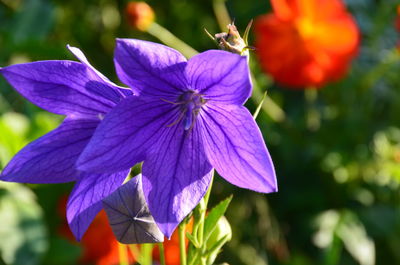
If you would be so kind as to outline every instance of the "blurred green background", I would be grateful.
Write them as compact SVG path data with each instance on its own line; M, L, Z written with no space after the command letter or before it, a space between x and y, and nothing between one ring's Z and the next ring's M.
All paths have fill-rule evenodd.
M257 118L277 170L279 193L264 195L237 188L217 177L212 193L211 205L233 193L235 197L226 215L233 228L233 238L224 248L217 261L237 265L287 264L292 265L353 265L394 265L400 263L400 56L395 48L400 36L394 26L399 0L346 0L347 7L355 17L362 33L360 52L347 76L340 81L322 88L310 104L308 92L287 90L273 83L270 78L261 72L256 60L252 60L252 67L258 86L258 94L245 105L254 113L263 91L268 90L268 95L285 111L286 119L278 123L262 110ZM96 0L0 0L0 66L37 60L74 59L66 48L67 44L81 48L96 68L118 84L112 60L115 37L137 38L158 41L154 37L129 27L123 11L128 1ZM56 213L60 194L68 194L72 185L27 185L0 183L0 264L30 265L41 264L75 264L81 250L58 234L58 229L64 218ZM0 77L0 169L25 145L57 126L63 118L47 113L25 100ZM156 21L198 51L215 48L214 43L203 33L203 27L212 33L220 32L211 0L154 0L146 2L154 8ZM269 2L256 0L229 0L226 5L238 28L242 33L250 20L270 10Z

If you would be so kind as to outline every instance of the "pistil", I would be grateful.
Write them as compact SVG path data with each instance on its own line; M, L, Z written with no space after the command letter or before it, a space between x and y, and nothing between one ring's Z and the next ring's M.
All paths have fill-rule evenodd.
M165 100L163 100L167 102L176 105L180 105L180 109L181 113L179 116L178 120L177 120L167 126L173 126L183 120L183 124L184 130L190 130L193 126L202 106L208 101L204 99L202 95L193 90L189 90L183 94L179 97L177 102L173 102Z

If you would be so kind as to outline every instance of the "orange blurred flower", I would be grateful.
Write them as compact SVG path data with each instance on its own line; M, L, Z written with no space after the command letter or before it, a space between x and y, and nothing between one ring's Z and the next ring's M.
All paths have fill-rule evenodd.
M341 0L271 0L273 13L260 16L255 23L256 45L257 51L263 70L271 74L278 83L294 88L301 88L313 86L320 87L329 82L341 78L346 72L350 62L357 53L359 41L359 30L353 18L347 11Z
M129 2L126 7L126 12L128 20L128 23L134 28L142 31L146 31L153 22L154 22L155 16L153 9L146 3L144 2Z
M73 243L81 245L83 249L83 253L79 260L79 264L111 265L116 265L120 264L119 253L119 244L114 236L110 225L109 224L105 211L101 210L91 224L80 242L76 242L75 238L70 230L66 221L61 226L59 232L63 236ZM59 202L58 213L66 220L65 213L67 198L63 197ZM129 254L129 261L133 262L134 260L131 254ZM129 253L129 249L127 247L127 252Z

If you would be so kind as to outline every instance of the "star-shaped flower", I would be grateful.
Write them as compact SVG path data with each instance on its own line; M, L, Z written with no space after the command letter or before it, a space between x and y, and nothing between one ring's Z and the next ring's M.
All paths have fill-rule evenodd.
M118 87L91 66L81 51L73 47L67 47L81 62L60 60L54 61L43 61L21 64L0 68L0 72L17 91L34 104L48 111L67 116L59 127L29 144L18 153L8 164L1 173L0 180L13 182L28 183L59 183L77 181L69 198L67 209L67 217L70 228L79 241L93 219L102 208L101 200L118 188L123 182L129 173L129 168L103 174L95 174L88 172L80 172L75 168L76 161L91 137L102 118L122 99L128 95L132 95L132 91Z
M118 76L122 82L138 91L138 97L127 97L108 113L97 129L78 161L78 168L82 170L103 173L127 170L136 164L144 161L142 169L144 194L151 213L163 233L169 237L180 222L198 203L205 193L210 183L212 167L216 169L221 176L231 183L240 187L266 193L277 190L276 180L274 168L260 131L250 113L243 105L251 93L251 84L246 57L224 51L212 50L196 55L188 61L178 52L165 46L140 40L118 39L114 59Z

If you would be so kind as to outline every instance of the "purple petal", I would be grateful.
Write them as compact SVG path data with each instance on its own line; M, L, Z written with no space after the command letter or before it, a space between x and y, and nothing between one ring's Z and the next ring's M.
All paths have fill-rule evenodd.
M104 120L101 122L94 135L85 149L78 161L78 167L80 170L100 173L113 172L129 169L137 163L144 160L147 150L153 148L154 143L160 138L164 131L171 128L167 126L179 118L178 106L160 100L148 101L141 100L136 97L128 97L115 107L111 112L106 115Z
M126 244L133 244L152 243L163 242L164 236L154 221L153 217L151 215L145 200L142 187L141 175L138 175L123 185L102 201L104 210L106 211L113 232L119 242Z
M142 171L143 177L143 189L150 211L161 230L167 237L170 237L177 226L193 209L199 202L204 195L210 183L211 177L211 166L207 160L204 153L201 138L199 134L197 126L188 131L184 131L181 126L175 126L169 129L152 148L152 152L148 154L144 162Z
M207 108L202 115L202 121L205 151L210 162L221 176L231 183L240 187L266 193L277 191L277 186L275 172L273 164L267 149L263 140L262 135L253 118L246 108L242 106L230 105L217 106L209 103Z
M186 69L186 74L191 88L197 90L200 94L204 94L206 99L208 99L226 104L237 104L242 105L250 96L252 87L251 82L249 69L246 57L224 51L214 50L209 50L193 57L189 60Z
M76 183L74 188L70 195L67 206L67 218L70 228L77 240L80 240L94 218L102 208L102 200L121 186L123 182L129 174L129 170L112 174L93 174L81 173L81 179Z
M184 71L186 64L186 60L180 53L173 49L163 45L145 41L132 39L118 39L115 51L115 56L114 61L117 73L121 81L127 85L138 90L140 95L145 95L166 98L182 91L186 91L188 87L187 82L185 78Z
M44 109L57 114L78 116L83 117L91 116L91 117L106 113L119 101L121 97L116 87L105 81L84 64L71 61L42 61L30 63L19 64L1 68L0 71L7 80L16 90L33 103Z
M29 144L18 153L14 157L8 164L3 171L0 180L7 181L25 183L60 183L64 182L75 181L80 174L75 169L75 164L80 154L90 139L99 121L91 120L82 120L66 119L58 128L45 135Z
M78 48L67 45L67 47L70 51L81 63L85 65L101 78L104 82L109 83L112 88L113 86L113 89L107 89L105 90L103 95L108 95L105 97L112 99L113 99L114 102L118 102L120 100L121 96L123 97L128 96L133 94L133 90L129 88L127 88L121 87L116 85L112 82L100 72L91 65L82 51Z
M112 83L111 82L108 78L107 78L90 64L83 52L78 48L68 45L67 44L67 49L82 63L92 70L92 71L96 72L98 76L102 78L104 81Z

